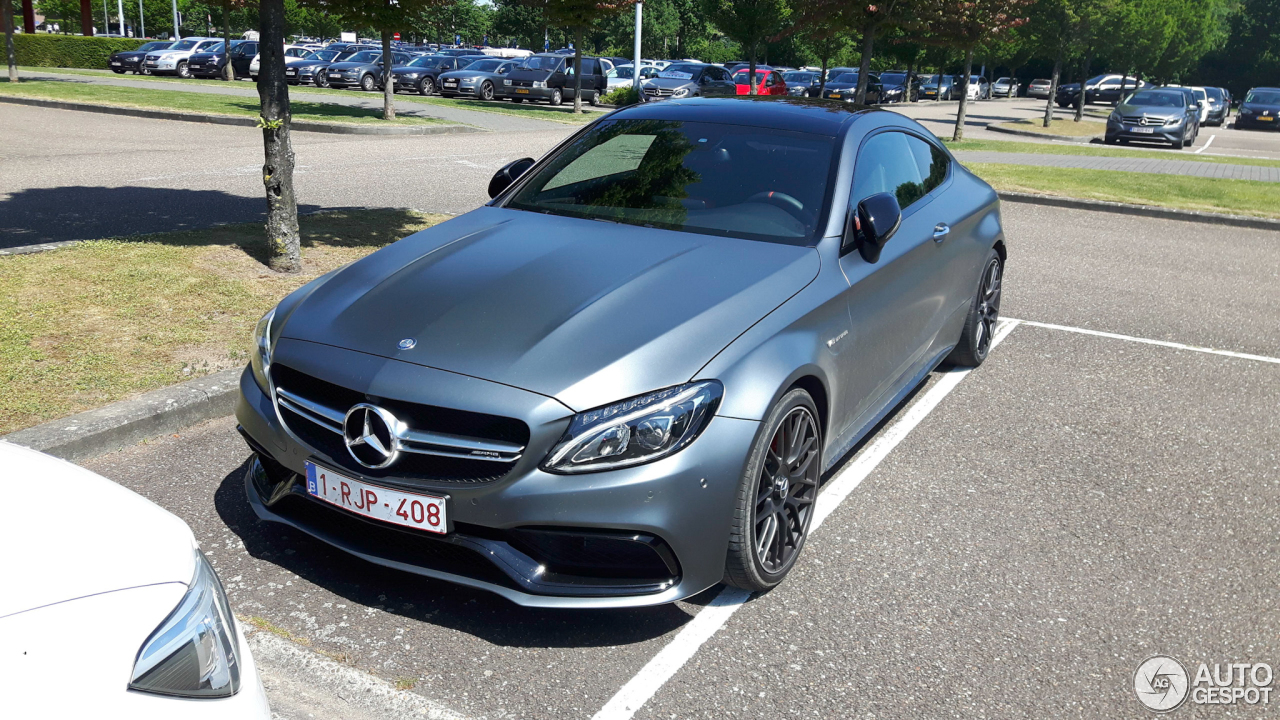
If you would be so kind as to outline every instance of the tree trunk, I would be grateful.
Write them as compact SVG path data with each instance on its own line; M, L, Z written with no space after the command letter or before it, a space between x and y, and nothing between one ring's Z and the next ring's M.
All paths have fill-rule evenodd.
M582 27L575 27L574 46L574 114L581 114L582 76L581 47L582 49Z
M750 48L749 55L748 76L749 94L753 96L757 95L756 78L756 70L757 44L753 43Z
M8 70L9 83L18 83L15 49L13 37L14 29L13 9L11 0L0 0L0 14L3 18L5 38L5 48Z
M957 118L952 140L957 142L963 139L963 131L967 107L967 88L971 72L974 53L974 47L969 47L966 52L966 56L963 73L963 81L961 88Z
M822 68L820 76L820 85L818 97L822 98L825 91L825 86L829 57L825 55L821 58L821 66Z
M1079 123L1083 118L1083 112L1086 101L1086 83L1090 73L1091 51L1087 51L1084 57L1081 80L1079 97L1077 101L1074 120Z
M384 120L395 120L396 116L395 112L394 77L392 70L394 63L391 47L392 32L384 29L381 33L382 47L382 74L384 102Z
M1043 121L1043 128L1050 128L1053 115L1053 109L1061 71L1061 67L1063 59L1063 52L1060 48L1056 55L1051 77L1051 84L1046 102Z
M80 8L82 35L87 36L93 36L93 28L92 5L91 0L80 0Z
M25 34L32 34L36 33L36 27L33 0L22 0L23 30Z
M1124 95L1127 83L1127 69L1123 75L1122 74L1122 79L1117 100L1115 104L1118 106L1124 99Z
M908 64L906 75L906 85L904 102L915 102L918 97L913 99L912 94L912 90L914 86L913 77L914 79L915 57Z
M222 5L222 18L224 41L224 51L226 55L226 64L224 70L224 78L228 81L235 81L235 71L231 59L231 33L229 21L230 5L230 0L223 0Z
M871 26L864 30L862 41L861 57L857 84L855 94L855 104L865 104L866 89L868 82L869 69L873 48L875 27Z
M265 157L263 176L267 201L267 224L268 265L275 271L294 273L301 271L300 242L296 199L293 185L294 155L290 138L290 101L284 73L285 68L284 43L285 9L284 0L260 0L260 68L258 86L261 108Z

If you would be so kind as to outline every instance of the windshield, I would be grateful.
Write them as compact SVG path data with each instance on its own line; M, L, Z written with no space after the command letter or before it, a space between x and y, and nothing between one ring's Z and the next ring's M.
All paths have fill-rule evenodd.
M1280 105L1280 91L1250 91L1243 102L1248 103L1252 103L1268 105Z
M1220 88L1212 87L1210 88L1206 88L1206 93L1210 99L1216 102L1221 102L1224 98L1222 90Z
M942 84L950 84L951 80L950 76L929 75L923 81L923 83L937 85L941 79Z
M1183 107L1185 103L1184 97L1181 93L1144 91L1132 94L1124 103L1135 106L1164 107Z
M468 65L467 69L479 72L496 72L499 67L504 63L500 60L480 60Z
M529 70L540 70L553 71L560 65L562 61L560 57L540 56L532 56L525 59L519 68Z
M749 70L740 70L735 73L735 82L739 84L747 84L748 80ZM755 75L757 84L763 84L767 79L770 71L765 71L757 70Z
M197 42L192 40L183 40L176 43L168 49L178 51L193 49L197 44Z
M1208 98L1204 89L1193 89L1193 93L1198 100L1204 100Z
M206 43L199 46L198 51L205 53L211 53L218 54L223 52L223 43L218 41L217 43L211 44Z
M164 49L168 48L172 43L167 42L149 42L141 46L138 50L143 52Z
M832 78L827 82L831 83L844 83L857 84L859 72L847 72L846 73L842 73Z
M434 55L430 56L422 56L414 59L408 63L408 67L437 67L443 62L451 65L453 59L447 56Z
M882 84L892 86L903 85L907 82L907 77L906 73L882 73L880 76L880 80Z
M361 51L363 52L358 52L346 59L346 62L370 64L375 62L380 58L380 53L369 51Z
M791 83L805 83L814 81L818 74L813 72L793 71L783 74L784 81Z
M1087 80L1086 83L1088 85L1095 85L1102 82L1108 77L1105 75L1098 75Z
M516 209L698 233L810 246L816 243L835 142L832 137L746 126L659 120L602 121L580 136L534 174L506 206Z
M608 77L626 78L627 79L633 78L633 67L619 67L610 71Z
M683 64L673 64L669 65L660 72L659 76L662 77L690 79L698 74L701 71L702 65L685 63Z
M286 49L284 53L286 57L306 57L310 52L308 49L297 47Z

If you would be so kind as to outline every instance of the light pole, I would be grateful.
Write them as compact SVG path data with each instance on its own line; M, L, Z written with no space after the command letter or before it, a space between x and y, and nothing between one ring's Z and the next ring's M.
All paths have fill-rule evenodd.
M104 35L109 34L110 30L110 25L109 21L107 0L103 0L104 12Z
M139 10L140 30L137 37L145 37L145 21L143 15L143 4L142 0L139 0Z
M641 41L643 0L637 0L636 4L635 25L634 52L633 79L633 85L638 94L641 90Z
M181 40L180 29L180 17L177 6L177 0L173 0L172 3L173 16L174 34L174 40Z
M120 34L123 38L126 36L125 27L125 21L123 7L123 0L117 0L118 4L119 26L120 30Z

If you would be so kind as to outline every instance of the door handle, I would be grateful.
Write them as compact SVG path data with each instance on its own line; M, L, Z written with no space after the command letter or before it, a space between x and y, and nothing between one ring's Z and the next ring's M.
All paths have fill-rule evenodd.
M946 239L950 231L950 229L948 225L944 223L938 223L935 227L933 233L933 239L937 242L941 242Z

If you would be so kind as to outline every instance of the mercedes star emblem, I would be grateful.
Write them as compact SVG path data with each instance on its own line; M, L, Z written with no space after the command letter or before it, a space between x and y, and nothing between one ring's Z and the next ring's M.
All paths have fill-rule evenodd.
M398 342L398 347L403 350L408 350L414 348L416 345L416 340L412 338L405 338Z
M387 410L371 404L363 403L351 407L346 414L343 426L344 441L350 455L362 466L375 469L385 468L395 461L400 451L400 442L396 432L400 423L398 419Z

